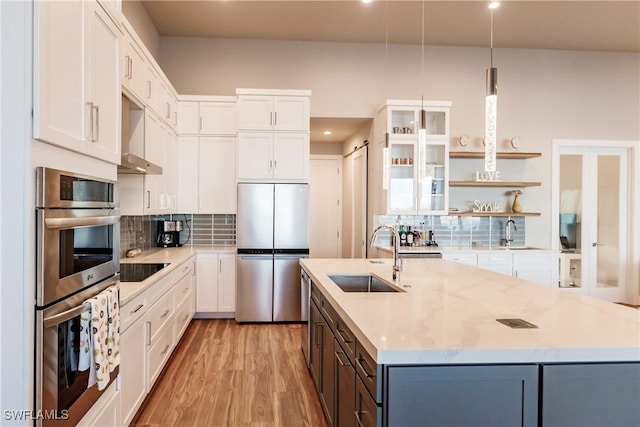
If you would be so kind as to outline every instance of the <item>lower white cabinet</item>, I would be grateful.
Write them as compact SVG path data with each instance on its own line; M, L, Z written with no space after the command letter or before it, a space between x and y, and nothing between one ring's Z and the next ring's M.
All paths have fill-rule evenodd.
M507 275L527 280L549 286L557 286L558 280L558 259L557 254L552 251L536 250L527 250L523 251L513 250L511 251L501 250L495 251L472 251L466 252L450 251L452 252L443 251L442 258L446 259Z
M178 266L170 273L159 279L139 294L121 306L121 322L122 332L121 337L120 390L118 402L118 417L116 421L105 424L110 426L127 425L132 421L147 395L150 391L194 315L195 256Z
M211 317L219 317L232 315L235 311L236 275L236 258L235 253L199 253L197 258L196 312L198 317L202 318Z
M139 319L125 331L121 335L121 345L120 388L122 421L119 425L127 425L131 422L140 406L144 400L147 391L145 374L146 370L146 343L145 335L146 331L144 319ZM137 307L130 307L134 309Z
M512 254L513 258L513 276L516 277L551 286L558 286L558 258L557 253L549 252L528 251L526 252L516 252Z
M77 424L78 427L111 427L120 425L121 413L121 394L117 386L118 381L114 381L106 390L82 419Z

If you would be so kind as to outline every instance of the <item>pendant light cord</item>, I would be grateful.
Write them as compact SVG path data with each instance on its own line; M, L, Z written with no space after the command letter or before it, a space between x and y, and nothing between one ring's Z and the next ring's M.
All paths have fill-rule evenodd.
M490 58L491 68L493 68L493 9L490 9Z
M421 26L421 80L421 121L420 125L421 129L425 129L426 124L424 118L424 53L425 31L425 0L422 0Z

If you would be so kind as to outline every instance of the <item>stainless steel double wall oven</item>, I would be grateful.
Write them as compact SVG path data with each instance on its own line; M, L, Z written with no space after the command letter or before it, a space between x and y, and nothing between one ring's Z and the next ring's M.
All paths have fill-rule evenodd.
M39 167L36 171L36 249L36 259L35 410L45 415L37 422L45 426L76 425L101 395L96 385L88 387L89 370L79 372L72 361L77 356L80 315L90 308L84 304L86 300L117 283L119 268L120 215L115 182L52 169ZM117 370L111 377L113 381L117 375Z

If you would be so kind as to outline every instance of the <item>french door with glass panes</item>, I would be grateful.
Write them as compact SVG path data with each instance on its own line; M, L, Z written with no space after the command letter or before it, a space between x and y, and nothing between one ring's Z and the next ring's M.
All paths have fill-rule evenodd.
M570 287L579 289L585 294L611 301L625 302L627 282L627 274L629 217L629 188L628 150L624 148L565 146L559 148L559 235L563 252L560 257L566 257L568 261L565 265L566 271L561 273L560 287Z

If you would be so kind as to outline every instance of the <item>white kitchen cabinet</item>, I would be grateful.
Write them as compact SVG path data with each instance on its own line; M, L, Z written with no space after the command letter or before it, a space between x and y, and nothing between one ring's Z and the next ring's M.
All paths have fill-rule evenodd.
M121 422L111 425L129 425L145 398L147 393L145 376L146 368L146 323L144 319L139 319L121 334L120 357L121 357L120 376L121 412ZM121 311L135 311L139 304L128 304L121 307ZM137 309L144 314L147 311L142 308Z
M513 270L512 275L515 277L532 281L541 284L551 286L558 286L558 254L550 251L515 251L512 253L513 259Z
M148 63L147 62L146 67L145 82L146 84L144 96L144 101L147 106L154 110L159 103L159 84L160 78L157 72L152 64Z
M34 109L33 132L34 138L113 163L118 163L120 159L120 88L118 68L119 60L119 31L105 10L95 1L80 2L35 2L34 7L35 27L34 68Z
M127 95L131 95L138 100L144 102L146 96L147 90L146 76L147 78L147 65L142 51L132 36L126 30L122 40L123 51L122 54L122 64L121 68L122 74L121 81Z
M235 135L237 131L237 117L236 100L232 97L198 97L201 98L213 98L217 100L209 101L179 101L179 114L178 133L181 135Z
M179 208L181 212L214 214L219 213L223 214L236 213L236 138L231 136L201 137L188 137L179 137Z
M197 256L196 303L196 316L200 318L225 316L226 318L235 311L236 279L236 259L234 253L199 253Z
M120 425L121 413L121 396L117 386L117 380L108 387L100 397L88 411L84 417L75 425L78 427L110 427Z
M236 176L236 137L200 137L198 145L199 149L198 156L198 213L224 214L236 212L236 188L235 184Z
M512 274L512 258L511 254L505 251L500 252L479 252L477 255L477 266L480 268L511 276Z
M477 253L473 252L465 252L453 251L449 252L444 250L442 253L442 258L445 259L461 263L470 266L477 267L478 263L477 258Z
M309 174L309 133L302 133L240 132L238 142L238 180L281 180L304 181L308 180Z
M240 94L238 97L238 130L261 131L269 130L276 131L309 131L310 125L310 105L309 96L276 96L264 95Z

